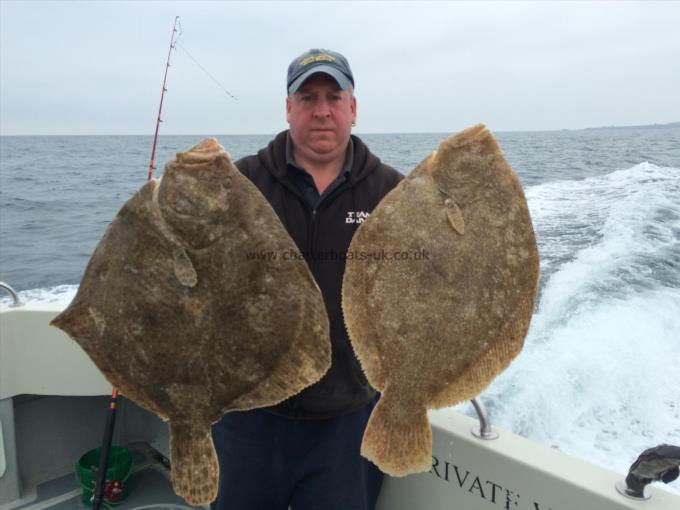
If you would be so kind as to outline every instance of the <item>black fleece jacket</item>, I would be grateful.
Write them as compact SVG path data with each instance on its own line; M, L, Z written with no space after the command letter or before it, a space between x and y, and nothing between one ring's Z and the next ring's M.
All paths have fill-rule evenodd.
M322 292L329 319L332 348L332 365L323 378L297 395L270 409L275 413L298 418L326 418L347 413L366 405L375 395L375 390L368 384L352 349L344 323L341 305L341 290L347 250L353 235L360 222L404 176L381 162L358 137L352 136L354 147L354 160L348 179L335 189L314 210L303 198L286 164L286 130L255 155L245 157L236 162L238 169L255 184L269 202L304 256Z

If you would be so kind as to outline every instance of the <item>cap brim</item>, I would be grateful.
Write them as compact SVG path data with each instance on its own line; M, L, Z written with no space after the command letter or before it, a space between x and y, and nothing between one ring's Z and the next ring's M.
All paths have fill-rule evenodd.
M323 73L332 77L338 84L342 90L348 90L352 83L342 72L333 67L325 65L319 65L308 70L293 81L288 88L288 93L290 94L295 93L304 82L312 75L318 73Z

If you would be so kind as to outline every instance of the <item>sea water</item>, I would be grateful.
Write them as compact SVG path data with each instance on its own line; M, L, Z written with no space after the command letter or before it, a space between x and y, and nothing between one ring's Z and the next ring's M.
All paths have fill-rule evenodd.
M524 187L535 228L541 260L539 298L523 351L481 396L495 425L624 474L643 449L665 443L680 445L680 128L661 128L497 133L498 141ZM65 305L72 299L89 257L117 210L145 181L149 163L151 136L52 136L48 137L0 137L0 280L11 284L25 301L56 301ZM379 157L406 174L435 148L446 134L370 134L361 137ZM161 175L163 163L202 139L202 135L160 136L156 175ZM235 159L256 152L272 138L267 135L217 136ZM680 493L680 481L670 487ZM462 412L473 412L465 405L460 406Z

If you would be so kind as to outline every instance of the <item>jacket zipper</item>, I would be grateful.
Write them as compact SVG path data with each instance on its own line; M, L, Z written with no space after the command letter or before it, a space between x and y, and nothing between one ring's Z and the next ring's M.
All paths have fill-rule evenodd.
M310 225L308 233L308 238L307 249L310 257L309 262L310 269L316 266L318 257L314 257L314 249L316 245L316 239L319 211L322 207L327 206L330 201L341 191L343 191L350 186L348 183L344 183L335 189L315 208L311 208L311 216Z
M317 257L315 255L314 251L316 231L317 217L317 209L313 208L311 211L311 216L307 242L307 251L309 258L309 262L310 270L314 271L316 264Z

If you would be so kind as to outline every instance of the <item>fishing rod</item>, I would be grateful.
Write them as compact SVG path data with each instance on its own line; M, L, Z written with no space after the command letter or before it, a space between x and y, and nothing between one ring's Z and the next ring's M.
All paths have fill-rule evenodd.
M176 16L174 21L172 34L171 35L170 44L167 57L159 108L155 130L147 180L151 180L152 179L155 166L155 161L158 135L160 123L163 122L161 118L164 95L167 90L166 86L171 53L176 46L177 40L181 34L181 24L180 22L179 34L177 26L179 21L179 16Z
M170 66L170 58L172 50L179 46L186 54L201 70L204 73L234 101L239 99L230 92L204 67L191 54L184 46L177 42L182 33L181 21L179 23L179 16L176 16L171 37L163 83L158 114L157 119L154 136L147 180L149 180L153 177L153 173L155 169L155 162L157 142L160 123L162 122L161 116L163 104L164 94L167 90L166 86L168 70Z
M112 441L117 405L118 390L113 388L107 416L102 445L100 452L99 466L97 474L97 480L93 494L93 510L99 510L103 502L105 491L107 487L106 480L109 456ZM114 494L110 489L107 495L113 499L120 494ZM123 490L118 489L121 495Z
M100 510L102 504L104 500L104 495L107 488L106 483L106 478L109 456L113 435L117 406L118 390L114 387L112 391L102 444L100 455L98 473L98 478L93 493L93 510ZM181 23L178 30L179 16L175 16L166 63L159 108L153 141L152 150L147 181L152 179L155 166L155 160L159 127L160 126L164 95L167 90L166 86L171 54L176 45L179 35L181 35Z

